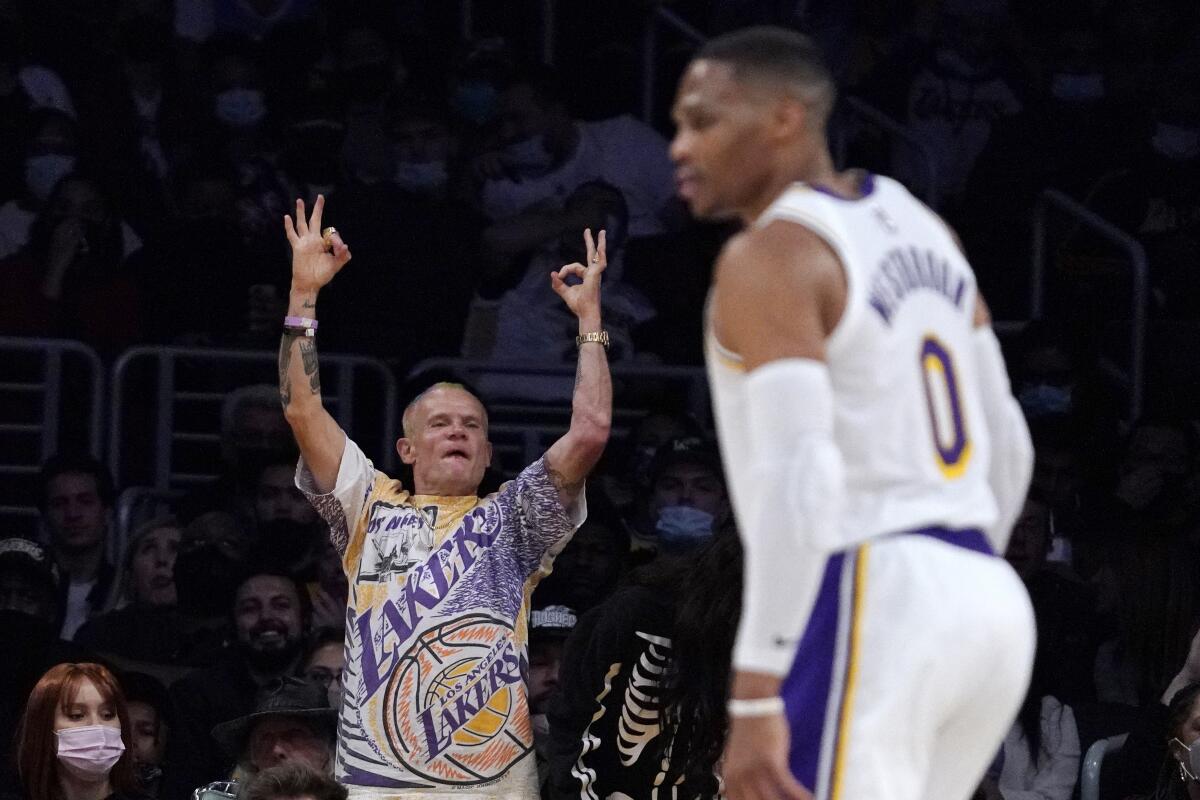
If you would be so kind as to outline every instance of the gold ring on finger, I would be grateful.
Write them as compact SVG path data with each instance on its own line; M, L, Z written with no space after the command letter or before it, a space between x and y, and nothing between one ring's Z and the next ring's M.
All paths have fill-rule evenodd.
M328 247L332 246L331 238L337 232L337 228L330 226L322 229L322 238L326 246Z

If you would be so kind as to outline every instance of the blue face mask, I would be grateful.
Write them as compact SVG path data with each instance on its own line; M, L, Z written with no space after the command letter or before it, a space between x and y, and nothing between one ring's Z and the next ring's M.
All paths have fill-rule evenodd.
M1072 402L1072 389L1047 383L1039 383L1026 386L1018 393L1018 401L1028 417L1033 418L1067 414L1071 410Z
M489 83L481 81L468 81L459 85L452 100L452 106L459 115L468 121L476 125L483 125L494 116L497 99L497 90Z
M715 519L713 515L690 506L667 506L660 510L656 530L660 542L665 550L676 550L689 549L701 543L710 537Z

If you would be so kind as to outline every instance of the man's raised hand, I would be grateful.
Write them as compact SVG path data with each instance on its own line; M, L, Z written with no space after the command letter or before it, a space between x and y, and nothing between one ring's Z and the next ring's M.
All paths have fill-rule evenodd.
M552 288L564 301L573 314L581 320L594 320L598 322L600 317L600 297L601 275L607 267L605 230L599 232L598 242L594 242L590 229L585 229L584 234L588 264L572 263L550 273ZM566 281L571 275L581 279L581 283L570 285Z
M285 214L284 221L285 232L292 249L292 290L315 293L326 285L351 258L350 250L336 231L332 232L327 243L322 234L323 195L318 195L310 217L306 221L304 200L297 198L295 219Z

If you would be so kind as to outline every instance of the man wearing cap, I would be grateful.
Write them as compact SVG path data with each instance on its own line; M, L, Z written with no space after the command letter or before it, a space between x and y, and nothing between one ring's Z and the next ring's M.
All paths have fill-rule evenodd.
M546 277L578 320L578 368L569 429L544 455L495 492L481 498L478 490L492 454L486 410L476 396L458 384L437 384L419 395L405 410L397 452L413 472L411 487L378 471L322 405L317 359L317 294L351 258L337 231L321 229L324 200L320 196L309 219L298 200L296 219L284 218L293 254L289 316L285 319L279 365L281 400L302 452L296 480L326 521L350 583L346 614L346 660L336 775L354 797L453 793L460 798L532 798L537 793L533 735L526 684L529 596L586 514L582 484L604 450L611 422L611 385L600 313L600 277L606 265L604 231L596 242L586 232L587 264L570 264ZM401 315L406 298L397 298L396 313Z
M546 751L550 732L547 714L549 700L557 690L564 643L577 621L577 615L571 608L561 605L546 605L532 609L530 624L529 667L528 673L529 701L537 760L540 793L544 796L549 775L548 755Z
M633 534L633 550L669 554L687 551L709 538L715 528L728 521L730 509L723 473L715 445L698 437L681 437L667 442L658 449L651 464L649 491L643 504L643 512Z

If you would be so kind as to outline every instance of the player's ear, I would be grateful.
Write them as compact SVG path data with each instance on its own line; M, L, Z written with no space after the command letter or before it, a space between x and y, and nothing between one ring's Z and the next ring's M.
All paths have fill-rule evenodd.
M803 134L811 121L812 109L797 98L785 95L779 97L774 105L772 116L772 127L776 137L782 140L792 140Z
M412 465L415 461L415 449L410 439L403 437L396 441L396 450L403 464Z

